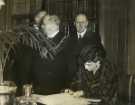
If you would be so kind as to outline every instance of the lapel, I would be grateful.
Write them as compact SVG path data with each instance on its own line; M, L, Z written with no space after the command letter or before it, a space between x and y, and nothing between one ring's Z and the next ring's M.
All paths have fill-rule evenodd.
M89 29L88 28L83 38L85 39L91 36L92 34L91 30Z

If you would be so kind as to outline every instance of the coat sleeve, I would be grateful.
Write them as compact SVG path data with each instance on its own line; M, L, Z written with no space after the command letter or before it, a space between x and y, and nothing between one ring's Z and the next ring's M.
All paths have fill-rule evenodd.
M113 65L108 62L105 61L105 62L102 69L103 71L101 75L100 83L100 87L98 88L101 88L97 91L99 91L99 95L100 95L102 100L104 101L102 102L109 103L110 103L115 96L117 92L117 86L118 88L117 80L118 82L117 78L118 80L117 72Z

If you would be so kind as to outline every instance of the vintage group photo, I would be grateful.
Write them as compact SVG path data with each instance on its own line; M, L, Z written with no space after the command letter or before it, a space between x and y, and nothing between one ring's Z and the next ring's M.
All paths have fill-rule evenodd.
M135 0L60 0L0 0L0 105L135 105L135 46L135 19L134 21L135 13Z

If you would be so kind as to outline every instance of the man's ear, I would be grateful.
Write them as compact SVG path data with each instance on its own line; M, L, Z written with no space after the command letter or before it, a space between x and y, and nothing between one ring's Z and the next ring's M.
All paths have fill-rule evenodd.
M60 26L58 26L57 30L59 31L60 30Z
M99 69L101 64L102 63L98 60L96 63L97 68Z
M89 23L89 22L87 20L86 25L87 27Z
M74 26L76 26L76 22L74 22Z

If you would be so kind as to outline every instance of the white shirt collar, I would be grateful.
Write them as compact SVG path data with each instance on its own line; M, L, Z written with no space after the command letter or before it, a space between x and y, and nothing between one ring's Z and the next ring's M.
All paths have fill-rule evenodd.
M81 35L81 38L83 38L87 30L86 28L84 31L80 33L78 31L77 33L79 39Z
M39 28L37 24L35 24L33 25L36 30L39 30Z
M59 30L56 31L50 35L46 35L50 37L47 38L54 38L57 34L58 32L59 34Z

